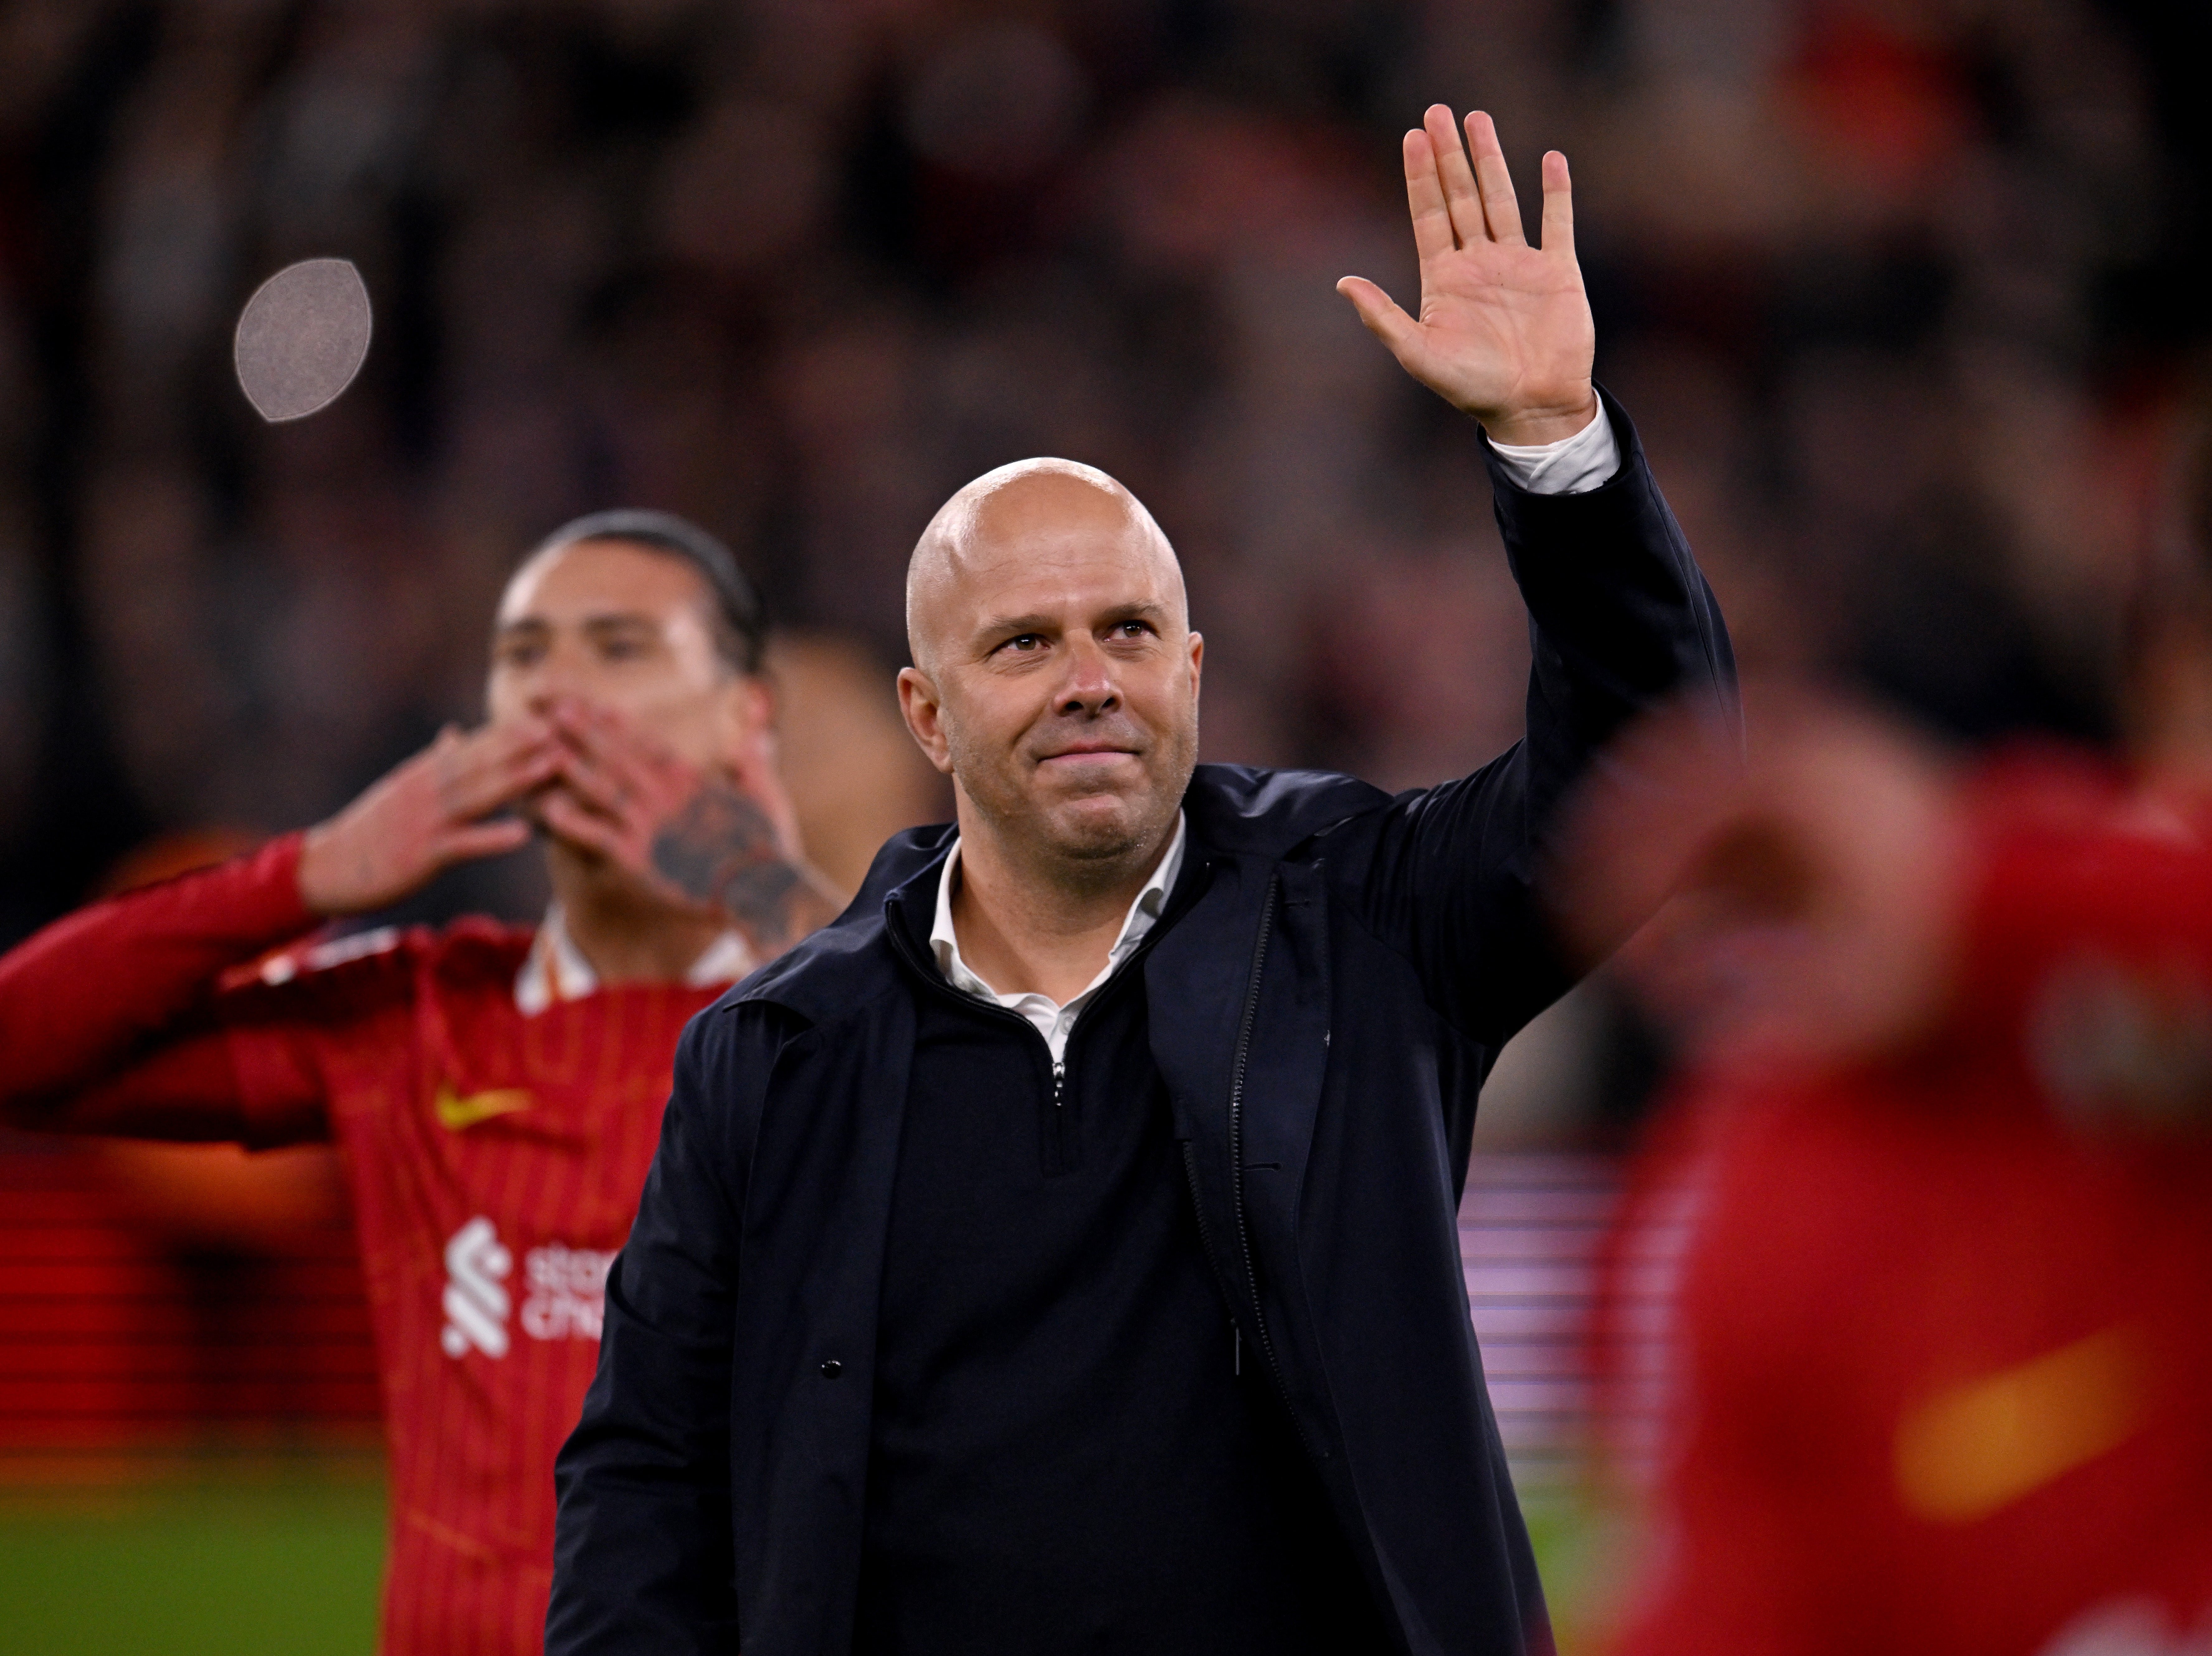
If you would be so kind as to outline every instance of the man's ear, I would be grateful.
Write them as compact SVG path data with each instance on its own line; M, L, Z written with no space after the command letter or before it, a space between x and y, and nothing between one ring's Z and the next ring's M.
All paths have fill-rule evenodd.
M902 714L909 731L927 759L942 774L952 775L950 747L944 731L941 700L931 677L912 666L901 669L897 679L897 690Z

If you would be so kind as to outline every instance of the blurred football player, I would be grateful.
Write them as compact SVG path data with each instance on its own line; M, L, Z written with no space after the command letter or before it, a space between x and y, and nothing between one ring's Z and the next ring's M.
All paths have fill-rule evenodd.
M836 900L802 858L775 764L759 602L725 546L665 513L618 511L577 520L551 536L513 574L494 621L484 725L447 731L328 821L226 864L91 907L51 926L0 961L0 1109L19 1128L275 1145L334 1139L347 1168L377 1342L392 1465L392 1536L382 1637L390 1651L540 1649L554 1527L551 1463L594 1372L605 1266L625 1237L655 1143L679 1030L727 986L833 915ZM510 852L541 834L554 901L534 931L470 918L442 929L375 930L315 942L326 921L386 908L457 862Z
M1683 723L1645 734L1647 764L1674 773L1674 821L1623 791L1590 801L1564 890L1592 948L1612 943L1625 902L1675 894L1623 953L1624 974L1685 1041L1690 1067L1636 1180L1611 1253L1597 1356L1618 1404L1656 1382L1658 1490L1648 1567L1618 1649L1626 1655L2180 1656L2212 1636L2212 852L2191 818L2084 761L2027 758L1965 773L1871 718L1778 696L1753 705L1760 742L1747 767ZM1626 1310L1658 1283L1662 1362L1636 1372L1655 1328Z

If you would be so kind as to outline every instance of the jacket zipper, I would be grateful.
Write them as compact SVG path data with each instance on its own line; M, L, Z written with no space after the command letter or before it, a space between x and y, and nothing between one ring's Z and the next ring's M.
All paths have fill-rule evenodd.
M1236 1050L1229 1107L1229 1130L1233 1212L1237 1240L1251 1293L1251 1306L1256 1341L1300 1443L1310 1456L1318 1453L1294 1404L1261 1307L1255 1260L1245 1211L1242 1137L1242 1119L1244 1087L1264 964L1270 938L1276 900L1276 885L1271 878L1262 911L1249 985ZM1189 1165L1187 1156L1194 1198L1197 1194L1194 1165ZM1204 1232L1203 1211L1200 1208L1200 1227Z
M933 963L918 957L901 924L893 924L885 929L894 950L902 955L930 986L953 999L1011 1020L1029 1030L1046 1047L1052 1078L1054 1109L1056 1113L1065 1108L1066 1059L1052 1057L1049 1043L1026 1017L1007 1008L981 1001L949 985ZM1107 983L1099 986L1101 995L1142 961L1160 933L1161 925L1156 923L1129 955L1109 974ZM1191 1178L1194 1200L1197 1193L1194 1168L1187 1166L1187 1175ZM1074 1031L1071 1026L1067 1037L1071 1043Z

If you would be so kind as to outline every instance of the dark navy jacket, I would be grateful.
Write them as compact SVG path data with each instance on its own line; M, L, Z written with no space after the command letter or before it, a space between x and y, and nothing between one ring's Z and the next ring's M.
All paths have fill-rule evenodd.
M1733 662L1717 607L1618 408L1607 402L1625 458L1614 480L1582 496L1529 496L1492 470L1498 520L1534 627L1528 738L1470 778L1393 798L1346 777L1201 765L1188 788L1185 880L1201 883L1141 958L1151 1035L1206 1248L1247 1343L1276 1380L1381 1604L1411 1652L1511 1655L1550 1647L1540 1592L1486 1396L1464 1287L1455 1222L1480 1088L1502 1042L1569 985L1532 892L1547 829L1563 792L1622 722L1657 698L1689 694L1733 717ZM850 1645L861 1544L879 1279L914 1040L914 988L884 933L887 897L931 907L951 828L895 837L848 913L695 1019L683 1040L660 1144L630 1239L608 1282L599 1372L558 1466L559 1523L548 1656L744 1649L749 1656L844 1656Z

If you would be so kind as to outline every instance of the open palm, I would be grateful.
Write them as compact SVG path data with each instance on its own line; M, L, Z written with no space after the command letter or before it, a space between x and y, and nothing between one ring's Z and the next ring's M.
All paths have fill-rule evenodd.
M1465 123L1472 166L1449 109L1438 104L1426 111L1424 127L1406 134L1403 159L1422 284L1419 318L1409 316L1375 283L1349 276L1338 284L1365 323L1415 378L1483 423L1494 440L1506 443L1544 443L1573 434L1586 425L1596 409L1591 379L1595 328L1574 252L1571 189L1566 159L1555 150L1544 155L1541 246L1528 246L1505 161L1491 118L1477 111Z

